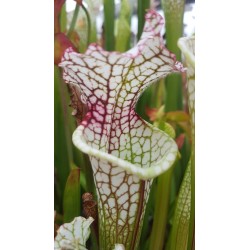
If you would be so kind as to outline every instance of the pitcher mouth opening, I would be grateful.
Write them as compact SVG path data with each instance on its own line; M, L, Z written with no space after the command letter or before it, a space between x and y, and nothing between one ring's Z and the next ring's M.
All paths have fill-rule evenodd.
M113 155L103 151L99 150L88 145L83 135L84 126L80 124L74 132L72 138L74 145L82 152L94 157L98 158L98 159L107 161L110 163L118 166L125 170L128 173L134 175L143 180L152 179L160 175L172 167L177 157L178 152L178 148L174 140L172 139L165 133L156 128L152 127L154 131L161 132L163 136L169 137L168 140L171 144L168 150L164 156L159 160L156 163L152 164L147 168L143 168L128 161L117 157Z

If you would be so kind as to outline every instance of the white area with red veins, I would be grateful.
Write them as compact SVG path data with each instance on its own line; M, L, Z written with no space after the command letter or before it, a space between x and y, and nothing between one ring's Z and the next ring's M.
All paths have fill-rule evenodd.
M178 45L185 57L187 66L187 74L188 80L187 87L188 93L189 109L192 119L192 126L193 133L194 135L195 116L194 118L195 108L195 36L190 36L192 37L183 37L178 40Z
M73 135L73 143L83 152L89 154L94 174L99 201L99 206L102 238L109 243L100 243L109 249L116 243L123 243L128 250L132 247L129 242L135 242L133 231L140 230L145 207L148 197L152 179L170 168L175 161L178 149L174 141L166 134L146 122L135 113L135 105L141 93L152 83L166 76L170 73L183 71L182 65L176 61L175 56L165 48L160 32L164 23L162 17L154 11L149 11L146 15L144 31L137 46L125 53L109 52L104 50L96 44L91 44L85 54L79 54L67 49L60 65L63 69L63 77L66 82L78 87L83 95L82 100L86 100L88 111L82 122Z
M87 220L83 217L76 217L72 222L61 225L57 232L57 235L55 239L54 246L54 250L73 250L77 249L82 250L87 250L86 247L86 242L88 239L90 235L90 226L94 220L91 216Z

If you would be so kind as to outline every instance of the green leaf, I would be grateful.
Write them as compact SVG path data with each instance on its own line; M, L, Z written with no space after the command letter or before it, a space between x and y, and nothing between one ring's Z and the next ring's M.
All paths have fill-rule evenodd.
M122 52L126 51L129 47L130 37L131 32L130 29L130 8L129 1L127 0L123 0L121 6L121 10L119 18L116 23L116 28L117 32L115 46L115 50L118 51Z
M158 189L156 195L158 202L163 204L163 209L159 205L154 215L154 220L155 228L150 240L150 249L154 250L163 248L166 238L167 233L166 229L167 221L168 217L169 209L168 205L171 200L171 195L173 184L169 183L175 183L175 172L179 170L181 161L177 161L175 169L173 169L173 174L167 172L157 178L160 184ZM178 38L182 36L183 26L183 16L184 10L185 0L162 0L161 2L165 17L166 37L166 46L171 52L175 54L177 60L181 60L181 55L180 51L177 46L177 42ZM182 78L180 74L173 74L165 79L165 101L164 103L165 107L165 111L183 110L182 85ZM178 129L176 132L177 136L179 135ZM169 181L164 182L164 178ZM166 196L166 201L162 200ZM158 225L159 225L159 229L157 230Z
M174 139L176 136L176 134L174 129L169 123L162 121L158 121L160 122L154 122L154 126L156 126L160 129L164 131L166 133L172 138Z
M62 81L59 69L56 65L54 71L54 133L54 155L55 177L55 199L57 200L55 208L58 213L62 213L63 192L70 170L70 164L72 161L72 147L70 131L68 125L69 112L68 107L68 97L67 88Z
M67 181L64 193L63 207L64 209L64 222L69 222L75 217L80 215L80 203L81 199L80 194L80 169L78 168L76 169L72 169L68 178Z
M187 246L189 233L190 215L191 209L191 161L189 161L181 186L177 201L172 228L170 241L171 247L168 249L175 250L187 250Z
M188 114L184 111L171 111L173 112L168 112L166 113L166 117L167 121L180 122L185 122L190 120L188 119L190 119Z
M75 29L76 22L77 20L80 7L77 3L73 14L73 15L70 25L69 30L68 28L67 36L70 37Z
M115 27L114 22L115 24L115 7L114 0L105 0L103 1L104 5L104 32L105 48L107 51L111 51L114 50L115 46L114 27Z
M191 118L192 132L194 134L195 125L195 121L194 117L195 113L195 36L190 36L192 37L184 37L179 39L178 41L178 45L183 53L185 57L187 66L187 83L188 89L187 87L188 93L188 100L189 110Z
M161 0L162 6L164 12L166 23L166 32L167 48L176 55L177 60L181 60L181 54L180 50L177 45L178 40L183 34L183 18L184 12L185 0ZM166 111L182 110L183 106L182 89L182 79L181 75L172 75L165 80L166 91L166 98L165 105Z
M89 0L87 1L88 7L88 11L91 23L90 41L90 43L98 41L97 40L97 32L96 21L96 17L99 13L99 9L102 1L97 1Z
M143 27L144 27L145 20L144 15L145 17L146 12L150 7L150 0L138 0L137 3L138 22L138 26L137 39L139 40L143 31Z
M195 35L190 37L183 37L178 40L178 45L183 53L185 57L187 66L187 77L188 95L189 113L190 111L191 120L190 118L192 137L192 141L191 164L191 216L189 230L188 246L188 250L193 249L194 245L194 241L195 227L194 223L195 219Z
M184 14L185 0L161 0L162 6L164 13L166 21L166 32L167 48L171 51L176 55L177 60L181 60L181 52L177 45L177 40L183 36L183 18Z
M62 33L66 32L67 20L66 4L64 3L61 10L60 15L60 28L61 32L64 32Z
M91 217L90 216L87 220L83 217L77 217L70 223L66 223L61 226L58 230L57 236L56 236L54 244L54 250L87 250L86 246L86 242L88 239L90 235L90 225L95 220Z
M149 249L152 250L159 249L163 249L165 241L165 232L166 228L169 209L170 194L171 180L173 167L166 172L160 176L158 177L157 182L156 199L153 222L153 226L151 235L150 240L150 245Z

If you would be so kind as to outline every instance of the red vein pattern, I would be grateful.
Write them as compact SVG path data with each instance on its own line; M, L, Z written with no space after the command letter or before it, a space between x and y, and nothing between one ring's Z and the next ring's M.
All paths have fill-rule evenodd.
M88 239L90 235L90 226L94 220L91 216L87 219L83 218L85 217L75 217L73 221L72 222L61 225L57 232L57 235L54 242L54 250L72 250L77 249L82 250L86 250L86 242Z
M143 174L144 169L151 168L158 176L163 169L153 169L154 163L164 161L164 165L169 164L170 167L176 158L177 146L169 136L142 120L135 112L135 105L141 93L152 83L172 72L178 72L183 71L182 65L176 61L175 56L165 48L160 32L164 23L162 17L156 12L151 10L145 16L146 20L143 33L137 46L125 53L109 52L104 50L96 44L91 44L84 55L76 53L70 48L66 50L60 66L63 67L63 76L65 81L79 89L82 102L86 104L88 110L78 129L78 138L73 142L84 152L89 153L94 175L98 198L100 229L100 249L112 249L116 243L124 244L126 249L136 249L138 242L147 200L152 180L145 177L142 181L139 173ZM125 170L119 162L120 158L129 164ZM105 152L108 157L102 157L97 153L90 154L91 150L96 152ZM80 142L84 146L79 146Z

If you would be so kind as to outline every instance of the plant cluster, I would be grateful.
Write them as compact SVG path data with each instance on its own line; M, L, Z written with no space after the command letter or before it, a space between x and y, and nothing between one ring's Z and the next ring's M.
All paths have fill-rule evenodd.
M78 1L69 24L65 8L65 0L55 0L55 162L55 249L129 249L154 249L179 250L194 249L194 163L195 153L194 138L195 134L194 103L195 62L194 57L195 52L194 37L182 38L183 26L184 1L162 0L162 6L166 22L164 27L164 18L150 5L150 1L137 1L138 34L131 34L131 17L133 13L133 7L128 0L122 0L119 12L116 17L115 1L111 0L104 0L103 5L96 1ZM99 35L95 25L99 7L103 6L104 19L102 31ZM161 36L164 28L166 40ZM138 39L134 45L133 35ZM184 58L180 57L182 50Z

